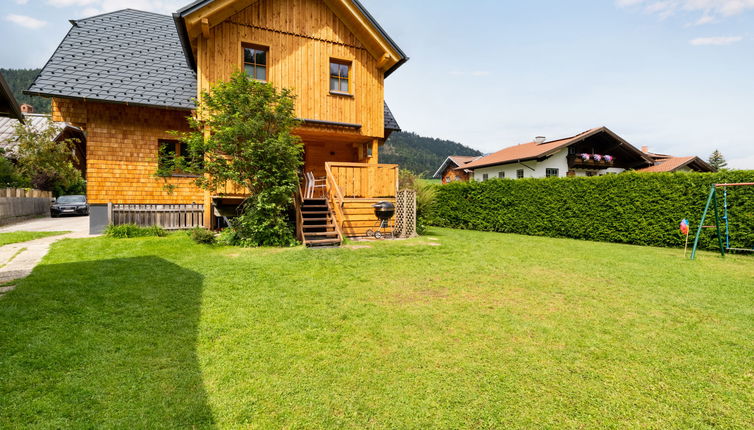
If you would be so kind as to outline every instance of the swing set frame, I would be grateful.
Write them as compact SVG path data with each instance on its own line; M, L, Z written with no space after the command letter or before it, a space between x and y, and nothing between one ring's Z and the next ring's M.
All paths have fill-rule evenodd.
M704 228L715 228L721 255L724 257L728 251L754 252L754 249L738 248L730 248L730 234L728 218L727 187L750 186L754 186L754 182L750 183L732 183L716 184L712 185L710 191L701 220L697 229L691 256L691 260L695 259L701 233ZM711 206L713 207L715 220L715 224L711 226L704 225ZM718 189L723 188L723 214L721 217L718 201ZM723 243L723 238L721 228L721 221L724 221L725 233L725 243Z

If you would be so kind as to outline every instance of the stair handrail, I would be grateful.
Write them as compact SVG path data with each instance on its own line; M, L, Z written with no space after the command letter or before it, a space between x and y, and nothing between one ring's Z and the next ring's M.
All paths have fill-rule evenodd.
M335 214L336 228L342 240L341 225L344 219L344 215L341 208L345 205L345 200L335 178L330 166L330 163L325 163L326 177L326 188L328 200L328 205L331 201L333 204L333 213Z
M301 186L301 179L299 175L299 184L296 192L294 198L294 207L296 214L296 235L298 240L306 245L305 237L303 233L303 216L302 212L303 200L303 190Z

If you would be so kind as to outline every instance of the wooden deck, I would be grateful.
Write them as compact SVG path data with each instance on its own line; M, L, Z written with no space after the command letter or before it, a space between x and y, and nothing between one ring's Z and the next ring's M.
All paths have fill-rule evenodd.
M367 229L374 229L379 222L375 214L372 205L381 201L389 201L395 204L398 188L398 182L399 172L398 165L355 163L342 163L330 162L325 165L327 176L327 196L334 210L336 219L344 236L351 237L365 236ZM390 220L391 229L395 220Z

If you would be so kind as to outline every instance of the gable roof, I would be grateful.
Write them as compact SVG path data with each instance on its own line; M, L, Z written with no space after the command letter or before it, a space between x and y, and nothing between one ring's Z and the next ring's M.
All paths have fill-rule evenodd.
M1 73L0 76L0 117L10 117L23 122L23 115L13 94L10 88Z
M438 169L433 176L433 178L439 178L446 169L448 167L452 165L456 167L465 169L465 165L473 161L482 157L483 156L448 156Z
M170 16L130 9L114 12L74 21L70 30L25 94L41 96L80 99L140 106L185 110L195 109L194 100L197 94L197 74L187 65L174 21ZM385 130L399 130L398 123L385 105Z
M197 30L195 28L203 18L207 18L207 24L211 27L218 24L226 19L231 15L255 3L258 0L197 0L176 11L173 16L187 62L192 69L196 71L196 62L191 43ZM323 0L354 33L361 33L361 39L376 40L376 44L387 48L385 54L385 60L392 64L384 73L384 78L388 76L408 60L407 55L395 42L361 3L357 0ZM206 8L207 14L202 16L202 10ZM379 55L375 55L378 60L382 60ZM391 58L394 54L398 58ZM370 50L374 56L375 51ZM191 19L191 23L186 22Z
M195 73L186 66L173 22L169 16L130 9L126 9L71 22L72 27L55 52L26 93L40 96L72 98L179 109L191 109L195 107L193 101L197 94Z
M637 171L642 172L673 172L684 167L688 167L692 170L702 172L714 172L715 170L713 166L696 156L680 157L676 157L663 155L655 159L657 164ZM660 155L662 154L652 154L655 155Z
M624 140L605 126L591 129L573 136L542 143L532 142L522 144L508 147L494 153L481 158L463 167L465 169L472 169L511 163L534 160L546 157L574 144L601 133L606 133L619 142L624 147L646 161L648 165L652 163L647 155Z

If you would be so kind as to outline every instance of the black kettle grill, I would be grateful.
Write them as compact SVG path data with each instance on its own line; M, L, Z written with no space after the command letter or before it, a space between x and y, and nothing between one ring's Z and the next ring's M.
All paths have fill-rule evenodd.
M373 237L379 239L386 237L392 237L393 233L389 228L389 220L392 219L395 214L395 206L393 203L386 201L382 201L372 205L375 215L379 221L375 224L374 229L369 229L366 233L367 237Z

